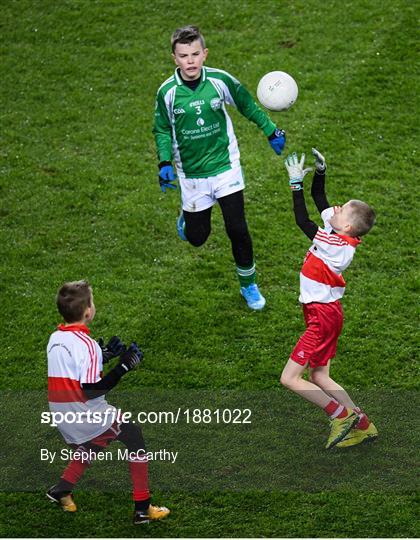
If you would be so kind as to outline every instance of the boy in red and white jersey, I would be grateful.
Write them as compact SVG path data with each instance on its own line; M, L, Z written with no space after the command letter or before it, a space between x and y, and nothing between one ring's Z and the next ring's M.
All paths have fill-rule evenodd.
M169 514L168 508L151 505L148 483L148 464L144 441L140 427L131 423L121 423L118 417L118 411L106 401L105 394L111 390L127 372L135 368L142 360L143 354L134 341L127 349L118 337L114 336L106 346L91 339L88 325L93 319L96 312L91 288L87 281L66 282L57 293L57 307L64 321L51 336L47 347L48 365L48 396L50 411L55 414L55 418L63 418L56 424L67 443L75 449L74 456L64 471L59 482L47 492L47 497L61 506L63 510L74 513L77 509L73 499L73 489L97 453L116 439L126 445L130 456L136 456L129 459L129 467L133 485L134 515L134 523L139 524L164 518ZM119 357L119 363L104 376L102 371L104 363L115 357Z
M311 190L311 194L324 222L323 228L318 227L309 217L304 199L303 178L311 168L304 169L304 153L299 163L296 153L289 155L285 162L292 191L296 223L313 242L305 258L300 274L300 301L303 307L306 330L297 343L281 375L282 384L324 410L330 419L332 429L325 448L351 446L377 438L378 433L374 425L354 403L346 391L329 376L330 361L336 354L337 342L343 326L343 315L340 299L344 294L346 284L341 273L351 264L357 246L361 243L360 236L368 233L375 221L374 211L364 202L352 199L342 206L330 207L325 194L325 177L326 165L324 157L315 149L311 149L315 159L315 172ZM310 371L309 381L302 378L307 366Z

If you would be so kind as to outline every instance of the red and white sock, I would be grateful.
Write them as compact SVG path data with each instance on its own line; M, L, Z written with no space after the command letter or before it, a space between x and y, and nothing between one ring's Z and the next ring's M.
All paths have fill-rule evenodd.
M360 408L356 407L354 410L359 416L359 422L356 424L355 429L365 430L369 427L370 423L369 419L367 416Z
M335 400L331 400L328 404L324 409L324 410L331 420L337 418L343 418L347 416L348 415L347 408L342 405L336 401Z
M73 459L66 468L61 477L61 479L73 485L77 484L87 468L91 465L91 461L85 457L83 457L87 451L85 447L79 446L76 451L81 457L78 459Z
M145 502L150 500L150 494L148 482L148 459L146 455L143 455L136 459L129 461L129 466L133 487L133 500L136 502L145 501Z

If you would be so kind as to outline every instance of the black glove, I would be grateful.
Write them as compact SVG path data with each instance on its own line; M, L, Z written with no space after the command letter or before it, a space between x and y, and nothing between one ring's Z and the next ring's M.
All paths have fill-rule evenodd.
M133 369L140 363L143 358L143 353L135 342L132 342L126 351L121 354L119 365L127 372Z
M111 359L121 355L126 349L126 346L122 342L119 337L113 336L105 346L103 338L98 339L98 343L102 349L103 363L104 364L108 363Z

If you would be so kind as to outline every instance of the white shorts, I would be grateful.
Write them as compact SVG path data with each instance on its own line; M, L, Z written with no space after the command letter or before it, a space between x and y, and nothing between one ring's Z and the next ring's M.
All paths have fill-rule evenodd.
M197 212L202 211L214 205L218 199L244 189L245 185L241 167L236 167L215 176L204 178L191 178L179 179L182 197L182 209L188 212Z

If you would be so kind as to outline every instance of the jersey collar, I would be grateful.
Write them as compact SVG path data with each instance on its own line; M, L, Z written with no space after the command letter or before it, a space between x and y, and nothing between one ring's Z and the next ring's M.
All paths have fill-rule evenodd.
M180 69L178 66L175 70L175 72L174 76L177 83L177 85L181 86L184 84L182 79L180 75ZM207 76L205 67L203 65L201 72L200 84L204 81L206 80Z
M57 329L61 331L65 331L72 332L79 331L88 334L90 333L90 329L84 324L76 323L74 324L66 325L62 324L58 325Z
M337 236L341 238L349 244L354 247L356 247L361 243L361 239L358 237L351 237L349 236L336 233L335 233Z

